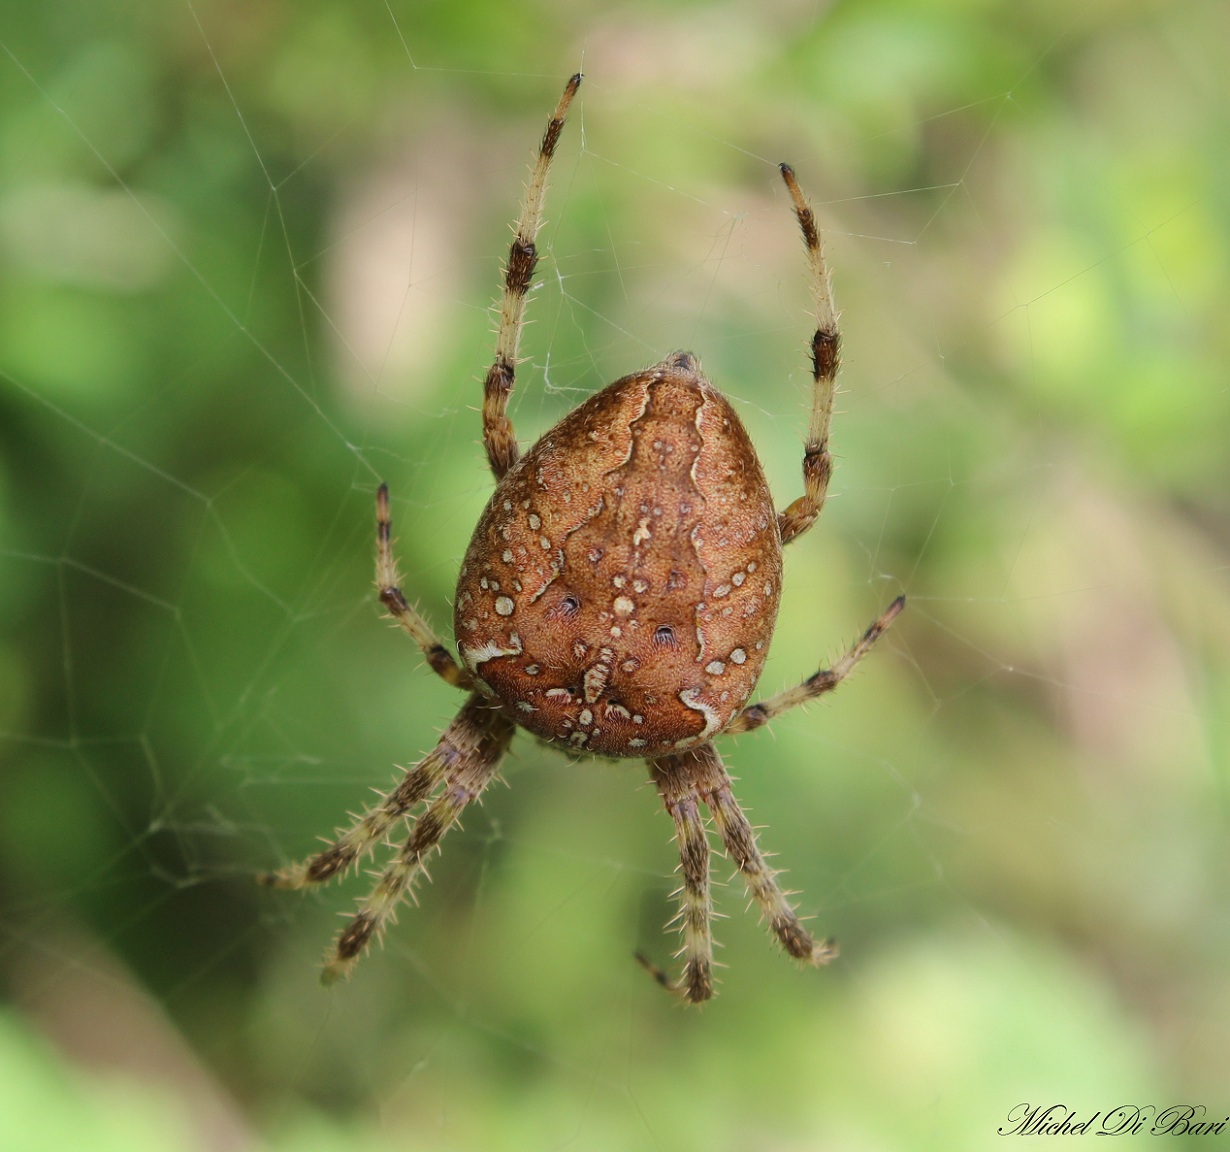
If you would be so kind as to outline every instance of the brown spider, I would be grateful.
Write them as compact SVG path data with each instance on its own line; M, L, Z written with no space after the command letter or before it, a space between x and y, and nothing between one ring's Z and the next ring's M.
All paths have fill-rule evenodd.
M515 376L526 293L534 273L546 180L567 110L582 80L570 78L540 144L505 271L497 345L484 385L484 445L497 486L476 528L460 572L453 617L461 667L403 595L392 551L388 489L377 493L377 583L382 604L421 648L434 672L470 696L433 751L408 771L398 786L314 857L260 878L270 887L299 888L331 879L369 854L420 801L428 801L401 849L340 935L322 973L326 984L347 974L424 872L424 860L495 775L518 725L576 755L644 758L675 828L682 870L683 977L677 986L643 960L660 981L692 1003L713 995L709 849L701 805L705 805L773 934L791 956L816 964L828 962L837 950L807 933L767 866L712 740L721 733L742 733L837 687L901 611L905 598L897 598L836 665L767 700L748 706L773 632L781 587L782 546L811 528L823 505L832 467L828 441L838 363L839 336L831 287L815 220L788 164L779 166L807 246L818 318L811 344L815 396L803 464L805 494L777 514L757 455L735 411L687 352L674 352L658 364L618 380L572 411L522 456L506 411Z

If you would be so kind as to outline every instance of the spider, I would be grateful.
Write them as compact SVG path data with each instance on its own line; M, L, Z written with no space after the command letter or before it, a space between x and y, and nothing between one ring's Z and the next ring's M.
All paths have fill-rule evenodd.
M709 846L703 805L772 933L790 956L819 966L837 955L832 942L812 938L782 891L736 798L713 738L751 730L839 685L905 606L896 599L839 661L779 695L748 705L774 629L781 587L782 546L808 531L822 510L832 468L828 442L839 359L837 317L819 231L790 165L779 166L806 244L818 322L811 342L814 398L803 462L805 493L778 514L750 439L730 402L703 376L698 359L683 350L613 383L577 407L522 455L506 410L514 385L527 291L534 274L546 181L565 118L582 78L577 73L567 83L538 148L504 272L496 350L484 382L483 440L496 485L459 570L454 615L459 664L403 593L393 553L388 487L378 489L376 570L379 598L397 624L418 644L433 672L469 696L436 745L395 787L317 855L259 878L269 887L301 888L328 880L358 864L424 801L402 847L336 939L321 976L326 984L347 975L424 873L424 864L448 830L494 778L518 726L576 756L643 758L673 825L681 861L682 976L677 984L638 955L659 981L689 1003L713 996Z

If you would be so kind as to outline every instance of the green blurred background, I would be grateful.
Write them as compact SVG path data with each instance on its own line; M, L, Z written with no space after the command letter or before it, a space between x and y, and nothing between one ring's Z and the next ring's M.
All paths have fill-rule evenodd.
M1222 0L873 0L647 4L228 0L11 0L0 8L0 438L0 1149L983 1149L1021 1102L1104 1112L1120 1105L1205 1104L1213 1121L1230 1115L1227 774L1230 764L1229 9ZM761 688L776 691L833 657L900 591L910 608L853 679L822 703L722 746L765 842L843 958L826 971L801 971L773 950L735 882L718 889L721 996L703 1011L682 1010L632 962L634 948L666 963L675 859L668 823L639 763L576 765L522 738L499 786L447 841L421 897L347 987L320 989L316 963L363 879L311 895L259 891L251 874L298 858L434 742L459 700L381 620L371 592L373 489L390 482L406 586L443 630L459 556L489 492L476 407L492 343L490 306L529 154L566 75L587 72L556 166L514 417L524 442L605 382L685 346L745 416L782 504L796 496L808 390L804 255L773 163L792 160L826 227L846 341L833 496L818 529L789 550L783 619ZM1115 1147L1174 1148L1179 1139L1140 1134Z

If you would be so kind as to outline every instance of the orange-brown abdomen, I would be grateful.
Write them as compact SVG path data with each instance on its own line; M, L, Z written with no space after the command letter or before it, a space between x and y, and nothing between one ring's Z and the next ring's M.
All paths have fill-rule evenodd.
M616 381L573 411L538 441L502 479L480 519L462 566L454 605L458 651L469 668L503 702L514 721L544 739L569 744L575 751L605 756L654 757L698 745L726 727L749 698L764 663L779 604L782 544L768 486L742 422L726 399L705 378L689 353L677 353L654 367Z

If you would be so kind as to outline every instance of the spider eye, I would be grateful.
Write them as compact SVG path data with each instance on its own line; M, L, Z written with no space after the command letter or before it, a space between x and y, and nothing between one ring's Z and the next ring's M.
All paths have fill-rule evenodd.
M662 625L655 630L653 639L655 643L660 646L674 646L676 642L674 629L666 625Z

